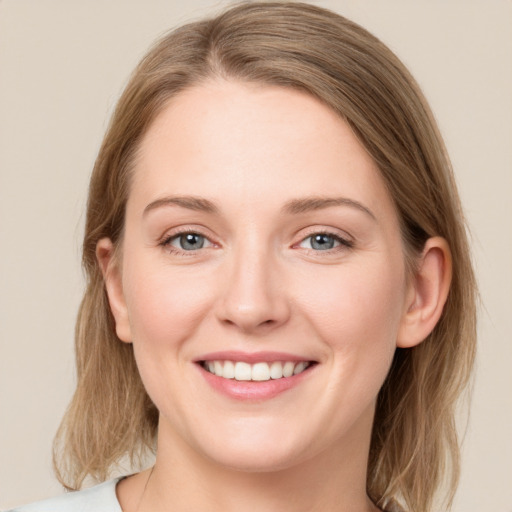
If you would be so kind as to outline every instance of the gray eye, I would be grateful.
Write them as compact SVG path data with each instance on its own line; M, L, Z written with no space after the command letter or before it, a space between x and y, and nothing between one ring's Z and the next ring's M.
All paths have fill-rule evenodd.
M186 251L197 250L203 248L205 241L205 237L199 234L195 233L187 233L178 236L172 241L171 245L172 245Z
M335 245L337 241L334 237L326 234L319 233L309 237L312 249L317 250L327 250L332 249Z

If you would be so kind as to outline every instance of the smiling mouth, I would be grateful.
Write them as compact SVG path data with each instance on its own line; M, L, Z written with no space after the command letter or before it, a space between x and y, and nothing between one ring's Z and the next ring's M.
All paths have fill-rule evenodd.
M261 382L286 378L301 374L306 370L316 364L314 361L275 361L270 363L264 362L259 362L252 364L240 361L220 360L212 361L201 361L200 364L205 370L212 374L225 379L230 379L240 381L252 381Z

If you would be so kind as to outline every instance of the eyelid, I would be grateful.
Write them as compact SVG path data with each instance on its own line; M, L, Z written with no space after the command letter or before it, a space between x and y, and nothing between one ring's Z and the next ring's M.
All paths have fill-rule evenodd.
M158 240L158 245L173 253L184 254L190 256L198 253L205 249L209 249L221 246L211 235L206 233L206 229L199 225L183 225L167 230ZM340 245L323 251L310 248L302 248L306 250L317 254L322 253L329 254L341 250L353 248L355 243L353 237L346 232L333 227L319 226L312 226L312 227L301 230L295 236L300 237L298 241L293 244L291 248L299 248L302 243L309 238L315 235L325 235L334 238ZM171 245L171 241L185 234L196 234L205 238L210 245L196 250L183 250Z
M336 255L342 252L350 250L354 247L355 242L352 236L345 232L332 227L330 228L323 226L314 226L304 231L298 233L300 240L292 245L292 249L300 249L310 255L317 257L324 257ZM309 247L302 247L302 244L309 238L313 237L315 235L325 235L334 238L339 244L329 249L320 250Z
M299 243L305 240L305 239L314 235L321 234L325 235L330 236L338 240L342 243L349 245L353 245L355 242L354 237L347 232L336 228L319 225L303 229L297 232L296 237L299 238Z
M218 247L219 244L212 240L212 236L205 233L205 229L200 226L194 225L188 225L184 226L180 226L166 231L158 241L158 245L161 246L169 252L176 254L181 254L189 256L196 254L204 249L209 249L213 247ZM202 236L208 241L210 245L199 249L186 251L171 245L171 241L185 234L196 234Z

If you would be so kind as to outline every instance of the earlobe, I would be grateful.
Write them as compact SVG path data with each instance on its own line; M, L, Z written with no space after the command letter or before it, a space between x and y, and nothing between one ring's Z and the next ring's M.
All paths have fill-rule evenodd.
M96 257L99 265L102 272L111 311L114 317L116 329L116 333L120 340L128 343L132 341L128 313L124 297L121 271L115 254L115 250L112 241L108 238L103 238L98 241L96 248Z
M397 339L397 347L408 348L419 344L431 333L440 318L449 293L452 274L452 264L451 253L447 241L441 237L431 237L426 243L415 273L410 282L405 309Z

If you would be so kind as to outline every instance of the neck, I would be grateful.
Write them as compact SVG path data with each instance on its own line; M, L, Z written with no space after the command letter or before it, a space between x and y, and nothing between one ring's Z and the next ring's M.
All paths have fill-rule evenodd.
M145 488L140 491L142 498L137 512L172 510L178 512L189 510L208 510L212 512L232 512L242 510L273 512L310 512L314 511L331 512L372 512L378 510L366 496L366 476L369 433L357 432L361 439L352 439L310 459L299 462L290 467L272 471L258 472L243 471L220 465L192 449L184 440L170 434L165 424L160 424L156 465ZM367 449L361 449L363 438Z

